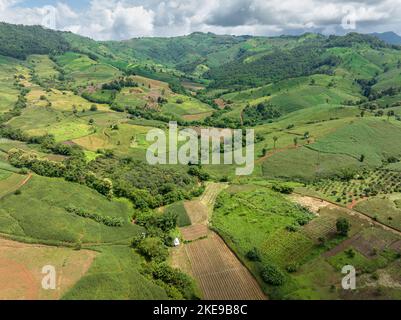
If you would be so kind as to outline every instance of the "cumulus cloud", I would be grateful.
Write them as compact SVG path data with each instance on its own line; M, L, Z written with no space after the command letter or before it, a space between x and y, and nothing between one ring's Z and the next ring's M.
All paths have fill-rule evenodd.
M364 32L379 32L392 30L401 34L401 0L268 0L129 0L91 0L80 10L63 2L49 1L49 5L41 7L25 7L22 0L0 0L0 20L13 23L38 24L61 30L67 30L101 40L119 40L142 36L167 36L182 35L197 31L234 34L269 35L296 34L307 32L335 33L339 34L349 32L355 26L355 31Z

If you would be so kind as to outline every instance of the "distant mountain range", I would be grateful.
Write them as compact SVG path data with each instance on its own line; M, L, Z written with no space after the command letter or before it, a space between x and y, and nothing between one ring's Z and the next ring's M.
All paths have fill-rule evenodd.
M373 33L370 35L375 36L381 40L389 44L396 45L401 45L401 36L400 36L394 32L386 32L382 33Z

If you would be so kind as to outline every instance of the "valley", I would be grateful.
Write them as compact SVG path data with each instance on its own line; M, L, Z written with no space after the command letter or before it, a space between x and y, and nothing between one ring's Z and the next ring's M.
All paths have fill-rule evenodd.
M129 300L272 300L291 299L310 300L401 299L401 146L401 47L383 41L375 36L356 33L339 36L312 34L272 37L246 36L226 36L197 32L186 36L167 38L138 38L125 41L96 41L68 32L0 23L0 85L0 269L11 274L0 278L0 299ZM201 129L254 130L254 170L250 175L236 176L236 164L149 164L145 157L152 143L146 137L151 130L160 129L169 137L170 122L177 123L179 130L193 129L199 142ZM59 275L55 292L41 290L41 267L53 264ZM341 287L344 265L354 265L358 279L358 289L349 292ZM242 139L243 155L246 150L245 134Z

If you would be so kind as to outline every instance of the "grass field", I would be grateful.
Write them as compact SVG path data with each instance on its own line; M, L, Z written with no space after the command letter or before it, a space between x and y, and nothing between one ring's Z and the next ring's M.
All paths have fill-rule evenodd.
M54 135L56 142L62 142L77 139L86 136L90 135L93 131L92 127L86 123L76 119L70 120L72 119L66 119L54 124L49 126L45 128L33 129L25 131L30 135L35 136L41 136L47 134Z
M96 106L97 110L105 112L105 111L109 111L109 107L105 105L100 104L92 103L86 100L70 91L61 91L53 89L51 92L46 95L48 99L51 103L52 108L56 110L73 112L75 110L81 113L85 111L89 111L92 106Z
M363 155L365 156L364 165L375 166L381 165L385 157L396 156L401 155L401 148L397 148L398 144L394 143L401 137L401 125L395 122L389 122L384 119L365 119L362 121L356 121L326 137L321 139L309 148L323 153L338 154L343 154L358 159Z
M218 199L213 217L213 225L258 279L260 284L272 299L353 299L356 295L346 295L341 289L341 267L347 264L355 265L357 269L363 276L358 288L359 292L367 299L375 299L375 290L370 289L383 285L371 282L372 274L381 269L384 276L397 258L395 246L401 238L378 227L366 228L369 224L365 219L348 213L340 207L329 206L320 208L316 217L304 226L298 227L292 232L285 227L294 222L299 213L282 196L249 184L229 187ZM261 264L272 264L284 271L285 280L283 285L277 287L264 284L259 275ZM343 216L351 222L351 228L348 239L339 237L336 232L336 219ZM247 253L254 248L258 251L261 262L256 262L247 258ZM397 291L392 290L385 284L382 290L391 290L389 297L397 298ZM349 258L349 249L355 250L354 258ZM325 239L323 246L319 239ZM263 197L258 194L264 193Z
M55 64L48 56L44 55L31 55L28 59L28 63L33 66L33 70L40 80L48 80L52 79L54 80L58 77L59 73L55 68L56 66Z
M197 282L202 293L203 298L209 300L228 300L232 299L237 300L262 300L266 298L251 274L229 248L219 236L208 228L209 215L219 194L226 186L225 184L210 183L201 197L197 200L181 202L167 208L177 207L176 212L180 212L181 215L185 214L186 225L191 225L180 229L184 242L183 247L172 249L172 259L174 264L192 275Z
M242 92L223 95L223 98L227 101L231 101L235 103L250 103L252 106L262 102L268 102L278 107L282 114L286 114L301 109L319 106L329 107L331 105L343 105L347 101L355 101L361 98L358 87L352 83L352 79L339 76L314 75L314 76L285 80L277 83L253 89L246 90Z
M100 252L86 275L69 291L62 298L66 300L78 300L82 299L101 300L149 300L154 299L167 300L168 298L164 290L143 276L140 272L142 259L133 249L123 246L111 246L109 247L100 247L95 249Z
M174 204L167 207L164 212L166 213L170 213L170 212L178 215L177 223L178 227L185 227L191 225L191 221L184 206L184 202L180 202Z
M1 205L0 214L0 232L14 236L49 243L66 243L72 245L79 243L130 243L131 239L140 232L141 228L130 224L133 213L131 204L127 201L110 201L93 190L81 185L66 182L62 180L34 176L26 185L22 187L20 195L9 195L0 200ZM107 227L92 220L80 217L67 212L66 207L74 206L84 210L106 216L119 217L124 218L125 224L121 227ZM7 187L0 190L8 190L13 186ZM13 184L21 183L18 179Z
M211 107L205 104L194 98L175 94L169 98L167 103L162 107L162 113L168 115L172 115L181 117L184 116L195 116L197 115L201 117L198 119L206 118L213 110Z
M3 180L7 179L8 178L12 175L12 173L8 171L0 169L0 181Z
M16 190L20 188L20 187L27 178L27 176L9 172L9 171L0 170L0 176L2 177L0 180L0 199L11 193L15 192Z
M6 160L8 155L6 153L5 156L2 160L1 154L2 156L1 150L0 152L0 170L4 171L17 173L19 170L11 165L7 162L3 161L3 159Z
M87 119L94 119L95 123L96 133L83 135L73 140L73 142L90 151L95 152L100 149L112 149L118 154L130 155L143 160L145 159L146 150L150 143L146 141L146 136L150 128L138 125L132 125L123 121L118 117L113 118L113 114L98 115L100 116L95 115L91 117L84 117ZM110 127L116 124L118 128L117 130Z
M401 194L392 194L391 195L374 197L361 202L356 205L355 209L368 215L378 221L401 231Z
M256 146L256 151L264 145L272 145L274 135L278 138L276 148L281 152L275 152L274 148L267 148L272 152L263 163L263 174L267 177L278 177L288 179L313 180L332 176L338 174L347 169L357 170L361 168L374 168L380 166L391 157L398 158L401 154L401 150L395 142L401 134L401 126L395 121L388 121L376 118L357 119L351 120L346 118L344 119L308 125L296 126L293 130L269 131L269 126L260 127L259 131L266 139ZM304 145L302 132L308 132L313 143ZM303 147L294 148L293 138L298 137L298 146L303 145ZM278 124L274 124L270 130L277 128ZM363 161L360 160L363 155Z
M19 92L13 85L14 79L14 74L16 74L16 63L12 59L0 56L0 115L5 112L12 108L17 100Z
M329 53L332 53L338 56L343 60L340 67L348 73L356 75L359 79L369 79L373 78L376 74L383 71L381 67L380 67L375 63L370 61L363 55L358 52L356 52L350 48L333 48L329 49Z
M76 53L68 52L63 55L58 57L57 60L58 64L60 64L66 72L68 77L70 77L73 81L73 86L87 85L103 83L110 81L121 74L117 69L109 65L97 62L91 59L85 55Z
M358 160L349 156L340 154L328 154L320 153L305 147L302 147L298 149L287 150L283 152L275 154L263 163L262 168L263 175L268 178L281 178L293 180L309 181L335 175L342 168L347 168L356 169L361 166ZM341 168L339 166L341 163Z
M50 108L42 107L28 106L23 112L21 116L14 118L7 123L14 128L19 128L24 131L35 129L42 129L44 130L52 125L59 123L64 117L61 113L54 110Z
M282 196L267 189L263 188L253 191L241 191L235 190L234 193L230 193L230 187L227 191L222 193L219 197L217 203L217 208L213 215L212 224L224 238L228 237L231 242L235 243L239 252L244 256L254 248L258 248L261 253L261 257L264 262L271 261L283 267L284 267L294 258L293 253L300 254L299 258L300 262L305 257L303 254L310 249L311 242L300 233L292 233L287 231L286 227L297 225L298 219L311 218L305 213L286 200ZM270 248L274 245L274 251Z

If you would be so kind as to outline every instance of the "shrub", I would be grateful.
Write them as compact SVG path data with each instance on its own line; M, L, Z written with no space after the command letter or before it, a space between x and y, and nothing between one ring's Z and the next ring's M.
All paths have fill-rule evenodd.
M351 227L351 226L349 222L346 218L339 218L337 221L336 225L337 231L340 235L344 236L348 236L349 231Z
M196 166L191 166L188 171L188 174L192 176L194 176L198 178L202 181L206 181L210 179L210 175L206 172L200 167Z
M288 225L287 227L286 225L286 230L289 232L294 232L298 231L298 227L293 225Z
M150 237L145 239L141 241L137 247L139 253L143 255L145 258L158 262L162 262L166 260L169 254L168 251L167 247L164 245L163 241L159 238L154 237Z
M183 298L188 299L197 299L196 295L194 294L194 290L192 282L190 278L179 270L171 267L166 263L152 263L150 266L150 271L154 279L161 281L168 286L176 289L179 291Z
M273 185L272 189L277 192L284 194L292 194L294 190L294 188L284 184L275 184L277 185Z
M287 264L286 271L289 273L294 273L298 271L299 267L300 266L296 263L292 263L288 265Z
M350 250L345 251L345 253L349 259L350 257L351 259L355 257L355 251L352 249L348 249Z
M276 267L272 265L265 265L261 273L261 276L264 282L271 285L276 286L280 286L284 284L285 279L284 275L281 270L280 270Z
M248 260L253 261L260 262L261 260L260 254L257 248L253 248L253 249L247 252L246 257Z
M105 225L111 227L122 227L124 224L124 220L121 218L105 216L102 216L96 213L91 213L81 209L76 208L71 206L72 207L66 207L65 210L70 213L72 213L84 218L88 218Z

